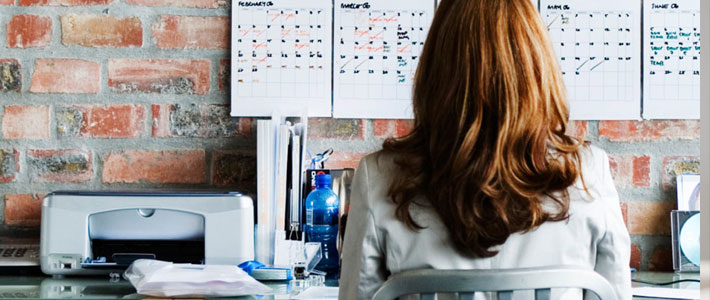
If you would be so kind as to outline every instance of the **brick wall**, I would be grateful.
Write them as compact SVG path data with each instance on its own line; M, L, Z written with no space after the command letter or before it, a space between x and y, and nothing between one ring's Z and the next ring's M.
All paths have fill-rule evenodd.
M255 191L255 124L251 118L230 118L228 106L229 92L229 1L219 0L0 0L0 200L0 233L22 236L37 236L40 217L40 199L46 193L60 189L102 189L183 188ZM682 121L603 122L575 122L575 134L587 133L590 140L610 153L614 175L621 197L628 226L632 236L632 266L655 270L668 270L670 266L669 212L674 206L675 189L673 184L676 174L698 169L699 141L699 121ZM312 153L332 146L336 151L329 167L354 167L365 154L377 150L386 137L405 134L412 126L408 121L314 119L311 123L309 142Z

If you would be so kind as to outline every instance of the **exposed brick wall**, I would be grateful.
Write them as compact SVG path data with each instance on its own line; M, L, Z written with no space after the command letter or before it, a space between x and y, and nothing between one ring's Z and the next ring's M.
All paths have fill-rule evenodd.
M255 128L253 118L229 118L229 1L219 0L0 0L0 201L0 234L37 235L41 195L60 189L205 189L255 191ZM621 197L624 216L632 236L632 266L644 269L668 269L670 257L669 218L675 196L674 179L678 173L698 170L699 140L699 121L595 121L572 123L570 134L583 135L610 154L613 174ZM372 120L311 119L309 147L312 154L332 147L336 150L328 167L355 167L363 156L378 149L387 137L404 135L412 129L412 121Z

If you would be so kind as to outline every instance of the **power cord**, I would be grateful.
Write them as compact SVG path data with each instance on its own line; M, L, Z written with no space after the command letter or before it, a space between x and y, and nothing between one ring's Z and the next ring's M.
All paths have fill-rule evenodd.
M667 282L655 282L640 280L636 279L632 279L632 282L654 285L662 286L685 282L695 282L699 283L700 281L701 280L695 279L684 279Z

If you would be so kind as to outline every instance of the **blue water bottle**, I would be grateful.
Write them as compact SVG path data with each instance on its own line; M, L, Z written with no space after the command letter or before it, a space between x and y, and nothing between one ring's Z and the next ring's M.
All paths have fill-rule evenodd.
M319 270L327 272L329 276L338 275L339 263L339 256L337 248L337 242L339 214L339 199L332 189L332 179L330 174L318 174L315 179L316 187L308 196L305 204L306 214L305 232L309 242L321 242L323 257L320 262L316 267Z

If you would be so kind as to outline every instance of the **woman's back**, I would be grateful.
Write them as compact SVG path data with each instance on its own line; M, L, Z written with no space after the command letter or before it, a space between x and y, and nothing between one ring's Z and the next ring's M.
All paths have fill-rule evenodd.
M364 159L357 172L343 251L341 294L342 299L369 299L390 273L423 268L456 269L484 269L517 268L563 264L587 266L601 273L615 286L620 299L630 299L629 237L622 220L618 199L609 170L608 158L604 152L566 134L569 114L564 82L546 25L529 0L441 0L439 4L421 55L414 82L413 95L414 126L411 133L401 138L386 140L380 153Z
M620 299L630 299L629 237L622 218L617 194L610 174L607 155L600 149L591 146L582 150L582 172L587 191L579 180L568 189L570 203L568 221L547 222L528 233L514 233L501 245L494 247L498 254L488 258L474 258L461 254L452 243L447 229L436 212L427 203L423 197L419 197L409 210L414 222L425 228L415 232L395 217L396 206L387 195L392 178L398 174L392 154L378 153L364 158L357 171L344 247L340 299L369 299L389 275L408 270L427 268L442 269L499 269L557 265L576 265L590 268L600 273L614 286ZM545 206L554 213L556 205Z

